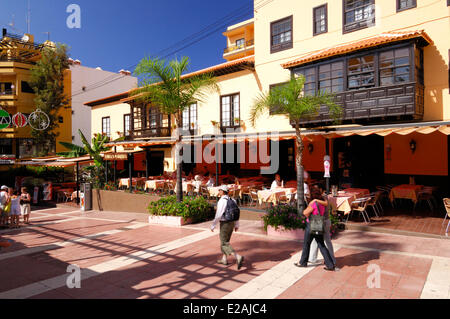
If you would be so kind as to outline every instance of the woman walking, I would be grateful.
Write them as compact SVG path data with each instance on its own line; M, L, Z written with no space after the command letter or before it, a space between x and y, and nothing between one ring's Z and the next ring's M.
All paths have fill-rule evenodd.
M311 201L308 206L303 213L307 218L307 227L306 225L304 240L302 253L300 261L294 264L299 267L307 267L308 260L311 246L311 242L315 239L324 258L325 264L326 265L325 270L334 271L335 267L333 260L328 250L325 246L324 241L324 234L315 234L311 233L311 227L309 219L310 215L320 215L325 217L326 209L328 205L327 201L322 199L321 192L317 189L313 189L311 192Z

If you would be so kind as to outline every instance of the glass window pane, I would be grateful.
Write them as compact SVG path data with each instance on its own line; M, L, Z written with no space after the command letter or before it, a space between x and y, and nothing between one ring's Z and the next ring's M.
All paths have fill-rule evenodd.
M395 60L395 64L396 66L401 65L409 65L409 57L404 57L400 58L396 58Z
M319 72L321 73L325 72L329 72L331 68L331 65L329 64L323 64L325 65L321 65L319 68Z
M401 75L396 75L395 77L395 81L396 83L403 82L409 82L409 74L405 74Z
M380 61L383 61L388 59L392 59L394 57L394 53L391 49L391 51L387 51L380 53Z
M409 57L409 48L401 48L403 49L399 49L395 50L395 55L396 59L398 57Z
M380 80L380 85L383 86L388 85L392 85L394 82L394 78L392 77L381 77Z

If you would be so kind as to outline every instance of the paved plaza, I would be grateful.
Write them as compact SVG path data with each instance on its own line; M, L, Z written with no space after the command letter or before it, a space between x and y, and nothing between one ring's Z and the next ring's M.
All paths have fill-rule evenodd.
M258 220L242 220L240 232L234 233L231 241L236 250L246 258L243 266L238 272L234 258L227 267L216 263L220 255L218 232L209 231L210 222L180 227L172 227L147 224L147 214L91 211L84 213L73 207L59 207L32 212L31 224L18 229L0 230L1 240L10 240L12 246L0 249L0 299L19 298L65 298L134 299L138 298L167 299L303 299L311 298L354 299L380 298L389 299L450 298L450 241L446 239L417 237L371 232L343 231L333 240L339 272L326 272L322 265L299 268L292 265L299 259L302 245L300 241L273 239L266 236ZM69 265L75 265L81 269L81 288L69 288L73 274Z

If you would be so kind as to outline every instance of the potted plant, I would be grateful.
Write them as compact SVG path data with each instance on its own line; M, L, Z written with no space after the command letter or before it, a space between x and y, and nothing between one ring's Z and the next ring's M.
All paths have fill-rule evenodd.
M304 235L304 230L306 227L306 219L303 215L299 215L296 207L289 205L276 205L278 206L273 206L267 209L267 213L262 217L264 225L264 228L269 236L278 237L282 237L294 239L303 239Z

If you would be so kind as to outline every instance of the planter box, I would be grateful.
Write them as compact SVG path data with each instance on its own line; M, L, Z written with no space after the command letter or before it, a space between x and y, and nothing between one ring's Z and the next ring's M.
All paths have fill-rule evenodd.
M285 227L279 226L277 230L273 227L269 225L267 228L267 235L271 237L280 238L284 238L298 240L303 240L304 238L304 230L300 229L292 230L287 230L283 228Z
M192 219L187 219L187 220L182 217L176 216L166 216L150 215L148 219L150 224L159 224L173 226L181 226L192 223Z
M92 195L93 210L108 211L128 212L145 213L149 214L147 208L150 202L156 201L161 197L151 195L128 193L130 192L116 191L110 191L94 189Z

